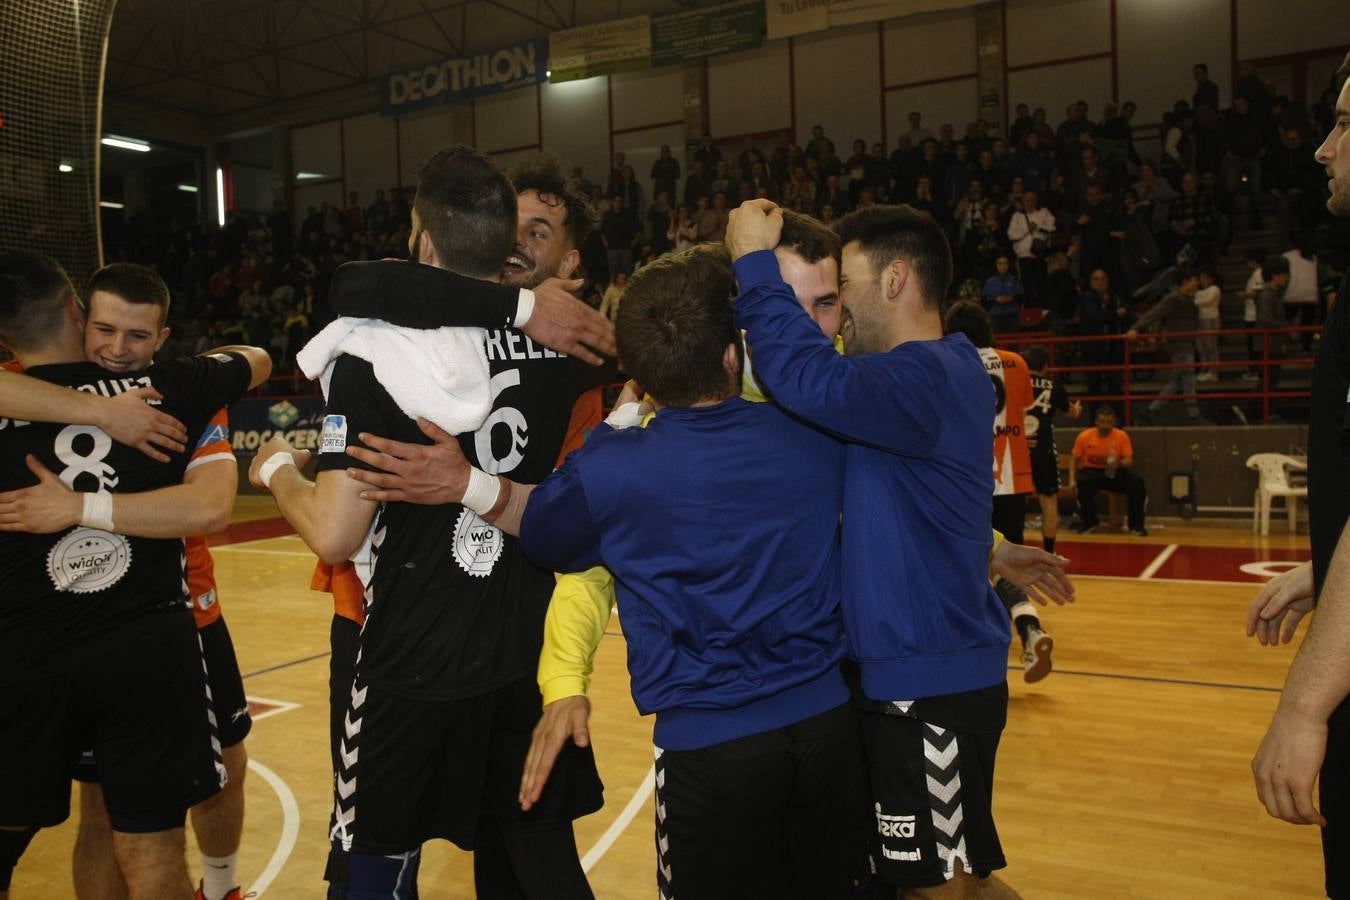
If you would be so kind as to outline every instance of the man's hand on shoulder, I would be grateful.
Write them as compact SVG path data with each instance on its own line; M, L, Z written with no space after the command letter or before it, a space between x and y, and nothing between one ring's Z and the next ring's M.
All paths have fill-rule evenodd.
M747 200L730 213L724 241L728 251L733 261L756 251L774 249L780 240L783 224L782 210L774 203L765 199Z
M144 387L124 392L99 406L104 412L98 427L119 443L136 448L158 462L165 463L170 459L162 450L177 453L184 452L188 436L185 426L175 418L148 405L148 401L164 399L154 387Z
M533 290L535 301L533 310L520 330L535 342L593 365L604 364L603 356L613 357L617 352L613 325L608 319L575 297L572 292L581 288L585 282L581 279L569 280L550 277Z
M430 445L406 443L366 433L359 434L358 438L365 447L349 444L346 451L350 456L381 471L373 471L354 467L347 469L348 477L371 486L360 494L361 498L378 502L407 502L422 505L441 505L461 502L467 489L471 467L461 450L457 439L429 421L418 418L419 427L434 443Z

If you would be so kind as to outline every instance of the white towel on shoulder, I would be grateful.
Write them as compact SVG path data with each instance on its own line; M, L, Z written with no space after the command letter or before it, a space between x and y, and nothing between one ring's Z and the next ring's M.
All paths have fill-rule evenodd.
M377 319L339 317L314 336L295 357L300 370L311 380L318 378L324 395L327 399L333 368L339 355L350 355L371 363L376 378L406 415L428 419L452 435L479 429L491 409L490 380L483 329L463 327L419 329L396 326Z

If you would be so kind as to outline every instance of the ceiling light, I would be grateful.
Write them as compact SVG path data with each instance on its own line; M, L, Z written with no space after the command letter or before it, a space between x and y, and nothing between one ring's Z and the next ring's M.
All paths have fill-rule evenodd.
M74 171L73 166L65 162L59 164L58 171L62 173L70 173Z
M119 210L124 208L124 204L119 202L104 200L99 202L100 207L111 209L117 209Z
M223 228L225 224L225 199L224 176L223 167L217 167L216 172L216 188L217 214L218 226Z
M296 180L309 180L322 179L328 177L321 173L307 172L298 172L296 175Z
M107 135L102 138L101 142L103 145L131 151L144 152L148 152L152 149L149 143L138 139L122 137L113 135Z
M192 193L197 193L199 190L198 186L187 184L179 184L176 188L180 191Z

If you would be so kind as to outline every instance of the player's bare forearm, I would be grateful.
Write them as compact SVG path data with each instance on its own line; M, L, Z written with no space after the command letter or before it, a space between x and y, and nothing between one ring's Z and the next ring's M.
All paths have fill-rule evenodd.
M1343 650L1350 642L1350 526L1340 537L1316 606L1316 612L1287 678L1280 705L1297 711L1303 716L1325 721L1350 692L1350 655Z
M321 472L318 482L310 482L295 466L282 466L271 476L270 489L283 515L309 547L326 563L335 564L348 560L360 548L375 513L376 504L358 498L360 483L351 481L340 471Z

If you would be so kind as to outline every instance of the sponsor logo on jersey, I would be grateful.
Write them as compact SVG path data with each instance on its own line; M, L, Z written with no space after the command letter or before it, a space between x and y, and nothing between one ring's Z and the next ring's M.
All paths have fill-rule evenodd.
M225 426L218 424L213 424L204 430L196 446L198 448L206 447L218 442L228 441L228 431Z
M208 610L216 604L217 598L215 589L211 589L196 598L196 602L200 610L204 611Z
M103 590L118 582L129 569L131 558L131 546L124 537L95 529L81 527L75 529L63 537L52 547L47 560L49 576L57 589L74 593L91 593Z
M902 849L888 845L888 838L892 843L897 839L913 841L916 837L916 816L887 815L882 812L880 804L875 804L875 812L879 834L882 839L882 854L886 859L902 862L916 862L922 859L922 848Z
M475 577L486 577L491 574L502 553L504 541L501 531L483 520L470 510L464 509L457 521L452 544L452 553L457 563L464 572Z
M324 418L320 439L319 453L341 453L345 451L347 444L347 421L345 416L337 415L329 415Z
M210 354L209 358L222 363L229 363L233 362L235 358L229 354L225 353Z

